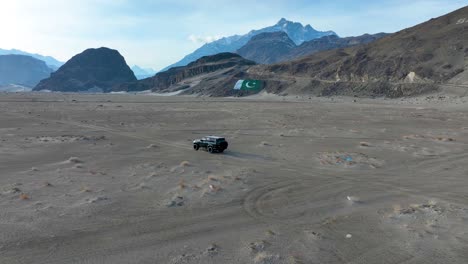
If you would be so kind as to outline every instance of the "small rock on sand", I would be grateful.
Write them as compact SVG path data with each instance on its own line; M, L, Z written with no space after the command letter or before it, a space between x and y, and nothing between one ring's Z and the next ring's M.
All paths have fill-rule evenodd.
M187 161L182 161L180 164L181 167L186 167L191 166L191 163Z
M83 161L76 157L71 157L66 161L69 163L73 163L77 164L79 163L83 163Z
M264 252L260 252L255 256L254 261L255 264L267 264L278 263L278 262L280 259L279 255L275 255Z

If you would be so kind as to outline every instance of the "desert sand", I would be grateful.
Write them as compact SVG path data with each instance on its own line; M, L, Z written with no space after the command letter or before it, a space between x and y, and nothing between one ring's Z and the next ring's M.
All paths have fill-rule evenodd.
M0 96L0 263L323 263L468 263L468 104L466 99L434 96L403 99L307 98L260 96L245 98L164 97L148 95L98 94L13 93ZM230 145L224 155L192 150L191 140L212 134L226 137Z

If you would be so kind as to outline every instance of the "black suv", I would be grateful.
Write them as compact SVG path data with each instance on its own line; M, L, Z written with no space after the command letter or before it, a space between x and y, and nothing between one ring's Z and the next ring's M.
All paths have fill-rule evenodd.
M202 148L206 149L210 153L218 152L222 153L228 146L228 142L223 137L211 136L207 136L200 139L197 139L193 141L193 148L196 150L200 150L198 149Z

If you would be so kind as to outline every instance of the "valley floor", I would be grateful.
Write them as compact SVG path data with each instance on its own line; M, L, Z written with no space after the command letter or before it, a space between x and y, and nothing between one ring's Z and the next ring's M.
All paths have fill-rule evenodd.
M178 97L161 97L146 95L98 95L19 93L0 95L0 263L325 263L468 263L468 103L462 99L426 98L397 100L338 98L280 98L256 97L245 99ZM210 134L225 136L231 145L223 155L192 150L191 140Z

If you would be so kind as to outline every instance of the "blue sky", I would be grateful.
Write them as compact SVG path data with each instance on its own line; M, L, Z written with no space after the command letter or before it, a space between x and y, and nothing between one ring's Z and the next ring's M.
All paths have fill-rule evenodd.
M0 4L0 48L8 49L13 48L53 56L64 61L87 48L105 46L119 50L126 59L128 64L159 69L177 61L200 46L206 41L229 35L246 33L252 29L257 29L275 24L282 17L305 24L309 24L317 30L333 30L341 36L359 35L364 33L393 32L409 27L468 5L468 0L363 0L359 1L343 0L269 0L265 1L245 0L81 0L2 0Z

